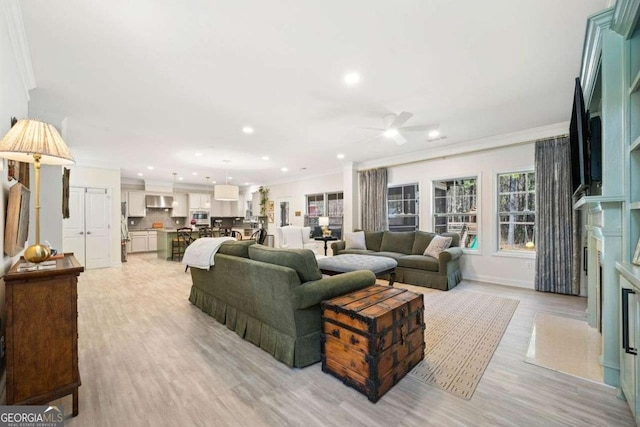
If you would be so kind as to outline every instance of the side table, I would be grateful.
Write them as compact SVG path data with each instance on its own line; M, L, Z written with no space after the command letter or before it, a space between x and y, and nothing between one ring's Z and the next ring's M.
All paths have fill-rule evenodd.
M78 366L77 279L84 268L71 253L65 253L63 258L56 260L55 268L22 272L18 271L20 264L26 261L22 258L4 276L6 287L6 405L28 405L45 404L62 396L73 394L73 416L78 415L78 388L81 384Z
M315 237L314 240L319 241L323 241L324 243L324 255L327 256L327 251L328 245L326 244L330 241L336 241L339 239L333 236L323 236L321 237Z

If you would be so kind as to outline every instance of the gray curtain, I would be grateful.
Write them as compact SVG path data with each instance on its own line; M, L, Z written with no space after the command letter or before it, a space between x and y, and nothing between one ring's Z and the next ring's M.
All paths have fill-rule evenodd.
M574 295L579 295L580 242L578 238L577 213L573 210L570 143L568 137L558 137L545 140L536 141L535 148L536 210L536 230L535 234L536 252L536 264L535 289L540 291Z
M361 223L362 229L369 231L382 231L387 229L387 168L379 168L359 172L359 180L361 207Z

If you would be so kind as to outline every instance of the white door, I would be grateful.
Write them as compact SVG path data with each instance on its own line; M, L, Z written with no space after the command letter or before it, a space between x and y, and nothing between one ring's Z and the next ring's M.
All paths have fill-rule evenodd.
M111 214L110 203L110 199L106 189L96 189L88 188L85 194L85 208L86 266L87 269L108 267L110 263L110 218Z
M88 269L108 267L110 263L110 245L111 233L110 220L111 210L110 197L106 189L96 189L72 187L70 191L69 203L70 215L68 219L63 220L63 244L64 252L73 252L80 263Z
M63 252L67 253L72 252L81 265L85 266L85 228L84 221L85 217L84 210L84 188L71 187L69 193L69 218L63 220Z

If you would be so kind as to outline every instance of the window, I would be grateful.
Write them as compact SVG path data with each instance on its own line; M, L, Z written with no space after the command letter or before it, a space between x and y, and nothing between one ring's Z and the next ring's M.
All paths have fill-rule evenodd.
M412 184L408 185L394 186L388 188L388 222L390 231L414 231L418 229L419 223L419 209L418 211L419 193L418 184Z
M469 178L462 178L443 181L434 181L434 199L433 203L434 219L434 231L439 234L446 232L455 232L461 235L460 244L461 247L466 248L477 249L478 242L477 239L478 226L477 219L477 178L471 177Z
M341 232L343 221L343 192L333 192L331 193L323 193L307 195L306 200L307 211L305 217L305 226L311 226L313 236L320 236L322 233L317 219L322 216L329 216L329 227L332 231L332 235L341 239Z
M535 175L533 171L502 174L498 175L498 209L499 251L535 251L534 239L535 215Z

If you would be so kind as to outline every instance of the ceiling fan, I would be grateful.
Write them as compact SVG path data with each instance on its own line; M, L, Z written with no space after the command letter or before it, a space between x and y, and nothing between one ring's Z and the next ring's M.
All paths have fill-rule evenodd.
M402 126L414 115L410 112L402 111L399 115L393 114L383 116L385 128L364 128L373 130L382 131L381 135L385 136L387 138L392 139L399 145L405 144L407 141L402 134L404 132L420 132L437 130L438 125Z

